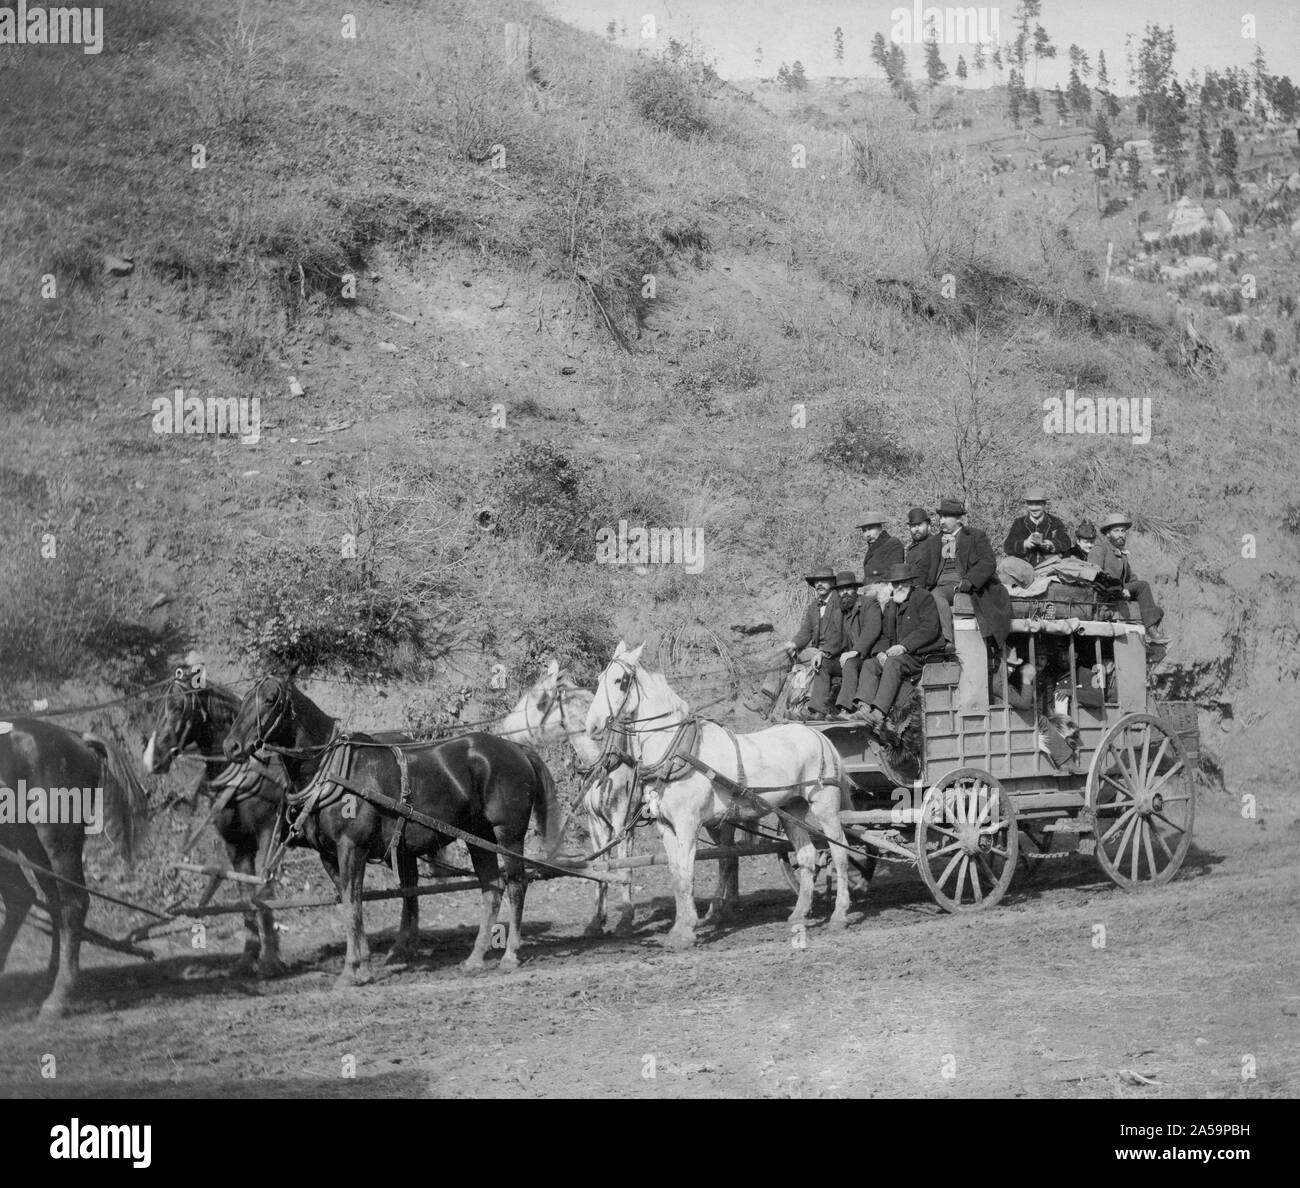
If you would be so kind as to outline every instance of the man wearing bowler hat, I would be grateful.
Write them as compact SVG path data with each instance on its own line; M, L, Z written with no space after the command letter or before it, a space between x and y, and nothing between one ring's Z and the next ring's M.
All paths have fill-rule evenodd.
M744 702L748 709L763 714L769 712L778 695L782 681L800 652L811 646L814 650L813 663L817 671L809 695L811 716L824 717L831 709L830 694L831 677L839 674L839 654L845 650L843 642L843 616L838 598L832 598L837 582L836 573L828 566L822 566L804 578L815 594L806 608L798 631L784 646L779 657L775 659L758 693Z
M889 591L887 570L873 570L867 572L851 610L845 612L844 629L845 651L840 655L841 685L836 704L838 715L833 711L831 716L848 716L853 708L862 666L870 661L873 654L887 646L883 641L883 615ZM854 575L848 573L839 575L840 579L853 579Z
M1163 647L1170 642L1159 628L1165 612L1155 602L1148 583L1135 579L1129 560L1127 545L1127 533L1132 525L1131 519L1118 512L1104 517L1099 526L1100 534L1089 553L1089 561L1104 573L1122 584L1122 597L1137 601L1148 644Z
M903 679L915 680L921 673L921 657L944 648L938 609L931 593L919 587L917 572L905 564L897 564L889 570L890 601L885 611L883 639L887 645L862 666L857 689L857 716L875 730L879 730L896 698Z
M1004 553L1009 556L1020 558L1035 566L1046 560L1057 559L1068 555L1071 547L1070 535L1064 522L1047 511L1047 491L1041 487L1031 487L1023 493L1027 512L1013 521L1004 544Z
M940 521L940 565L934 588L936 598L943 597L951 607L955 594L962 593L970 597L977 623L990 651L990 668L996 668L1004 649L1006 637L1010 629L1011 611L1010 596L997 577L995 556L985 532L964 525L966 509L962 500L947 497L941 501L938 510Z
M864 572L876 569L885 570L904 561L904 548L902 542L891 536L884 528L884 516L878 512L870 512L857 526L861 531L867 547L863 563Z
M941 561L941 539L931 528L929 513L922 507L912 507L908 513L908 526L911 539L906 551L906 563L918 572L920 585L931 590L936 583Z

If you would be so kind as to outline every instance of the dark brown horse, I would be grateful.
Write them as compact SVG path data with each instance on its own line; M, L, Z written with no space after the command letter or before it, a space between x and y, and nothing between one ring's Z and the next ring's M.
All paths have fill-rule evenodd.
M275 838L275 828L288 783L282 763L254 758L235 764L220 753L239 706L239 697L224 688L204 681L201 668L180 668L168 686L160 704L154 729L141 760L147 774L166 774L176 756L194 748L205 760L205 772L197 790L215 800L212 822L225 847L233 870L246 874L263 871ZM260 978L276 977L284 970L272 914L267 908L245 913L246 938L243 953L232 972L238 977L256 972ZM262 887L263 898L274 898L274 882Z
M286 677L268 676L259 681L243 700L225 743L224 754L233 759L270 747L282 749L300 811L292 826L305 843L317 849L351 914L344 967L337 986L370 981L368 942L364 932L362 894L367 861L393 861L403 889L416 886L418 856L432 856L452 838L382 807L371 795L399 803L405 798L411 809L521 855L531 815L535 817L550 856L558 848L560 827L558 805L550 772L535 751L489 734L475 733L436 743L396 745L365 734L339 735L336 724ZM464 968L481 970L502 898L497 854L470 844L470 857L483 894L479 934ZM509 908L509 930L501 965L508 970L516 966L526 885L523 861L502 855L505 892ZM386 961L407 961L418 940L418 898L404 897L398 938ZM328 779L337 774L345 784Z
M82 860L85 835L108 827L119 851L130 861L145 833L147 793L119 748L87 734L78 734L41 719L19 718L0 723L0 844L23 855L47 873L33 872L50 912L52 939L48 973L52 986L40 1009L45 1018L62 1016L73 993L78 973L81 935L89 905ZM0 935L0 971L35 897L20 865L0 857L0 895L6 908Z

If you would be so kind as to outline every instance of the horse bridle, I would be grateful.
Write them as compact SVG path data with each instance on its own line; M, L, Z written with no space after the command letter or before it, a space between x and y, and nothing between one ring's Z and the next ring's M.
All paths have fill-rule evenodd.
M569 733L565 712L565 697L566 687L558 684L553 693L549 690L543 693L539 699L539 705L540 717L535 731L541 732L552 710L558 706L560 723L565 733ZM534 732L534 728L529 721L529 703L525 700L524 707L524 714L525 730L530 733Z
M210 714L205 698L199 695L207 691L206 686L196 683L195 675L198 670L192 670L188 673L183 668L177 668L171 680L163 701L178 692L184 699L184 727L177 737L176 744L170 748L167 757L169 761L181 754L189 743L199 724L210 720Z
M267 681L279 679L272 674L268 674L259 680L254 691L259 697L255 724L257 732L245 749L246 753L253 754L267 750L280 751L285 750L269 742L270 737L278 730L286 719L292 721L293 711L291 691L287 685L280 684L271 705L275 712L274 716L267 725L263 726L260 699L261 688Z

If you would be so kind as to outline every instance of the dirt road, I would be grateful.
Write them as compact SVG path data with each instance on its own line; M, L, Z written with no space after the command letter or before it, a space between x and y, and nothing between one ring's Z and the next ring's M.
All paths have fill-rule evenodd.
M0 985L0 1092L23 1096L570 1096L942 1096L1271 1097L1300 1093L1300 947L1295 930L1300 891L1300 824L1279 793L1259 796L1259 820L1244 820L1224 798L1198 808L1196 843L1179 877L1170 886L1131 896L1113 887L1086 858L1054 862L996 909L961 919L939 913L913 871L886 868L855 907L847 933L827 933L823 898L803 950L793 948L785 918L792 901L771 858L744 860L742 909L732 928L702 929L696 950L675 954L660 945L672 917L662 868L645 876L636 932L627 939L581 937L592 891L580 882L542 883L529 892L524 966L515 974L462 975L456 966L470 948L474 895L424 900L422 957L345 994L331 990L342 952L330 911L285 916L286 978L265 984L228 978L239 945L235 926L208 930L209 951L195 955L173 940L153 966L92 956L75 1013L56 1028L34 1019L45 941L27 929ZM367 917L379 959L391 943L396 907L372 904ZM314 858L304 855L295 869L319 880ZM55 1057L55 1077L40 1075L46 1055ZM701 868L700 894L712 887L712 872Z

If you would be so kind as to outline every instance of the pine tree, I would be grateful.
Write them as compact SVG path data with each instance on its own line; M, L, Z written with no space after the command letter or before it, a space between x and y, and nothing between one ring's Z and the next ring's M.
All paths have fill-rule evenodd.
M964 83L968 77L967 65L963 56L959 55L957 60L955 72L956 77Z
M1203 108L1198 118L1194 169L1195 175L1201 182L1201 197L1204 198L1207 183L1213 183L1214 167L1210 138L1205 122L1205 114Z
M1004 70L1004 65L1002 56L1000 46L995 45L992 52L991 58L991 62L1000 77Z
M1152 97L1153 147L1163 163L1167 165L1171 188L1177 184L1182 172L1182 164L1184 135L1179 112L1172 96L1167 94L1159 94Z
M790 73L786 64L782 61L776 75L776 82L781 86L790 90Z
M1024 102L1026 110L1032 115L1032 122L1036 125L1041 125L1043 122L1041 111L1041 103L1039 95L1036 89L1029 89L1026 93Z
M615 21L611 19L605 29L606 39L611 42L617 41L617 26Z
M1052 95L1053 100L1060 122L1064 123L1068 120L1069 112L1065 95L1058 86L1053 88Z
M787 84L790 90L801 91L806 90L808 83L804 69L800 61L796 60L790 68Z
M1126 180L1134 195L1138 193L1140 181L1141 163L1136 146L1131 145L1124 157L1126 168Z
M1008 108L1008 114L1015 126L1020 126L1024 102L1024 92L1023 77L1016 68L1012 66L1007 86Z
M1071 67L1067 91L1067 98L1070 106L1079 118L1083 118L1091 109L1092 103L1091 94L1087 86L1082 82L1077 67Z
M1103 92L1107 92L1110 86L1110 82L1104 52L1099 50L1097 62L1097 88Z
M1115 155L1116 145L1105 112L1103 111L1098 113L1093 130L1094 142L1101 145L1104 151L1104 160L1106 168ZM1098 172L1106 172L1105 167Z
M1034 75L1036 84L1037 80L1038 66L1040 59L1051 59L1057 56L1056 47L1052 44L1046 31L1042 25L1035 25L1033 40L1033 51L1035 62L1035 70Z
M1222 128L1220 135L1217 157L1219 171L1227 180L1232 191L1236 191L1236 172L1238 164L1238 152L1235 135L1230 128Z
M972 64L976 74L981 76L985 73L987 66L987 61L983 43L977 43L975 49L973 57Z
M889 78L889 53L882 33L878 32L873 36L870 53L872 60L878 65L885 76Z
M941 82L948 77L949 71L940 56L938 41L933 35L925 43L925 66L929 89L932 91Z
M1273 99L1275 108L1279 117L1285 122L1290 123L1294 122L1300 113L1300 92L1288 76L1282 76L1276 82Z
M842 66L844 61L844 36L842 28L837 26L834 31L833 35L834 47L833 51L835 60L838 65Z
M754 62L756 70L760 70L763 59L763 50L760 42L755 47L755 55Z

